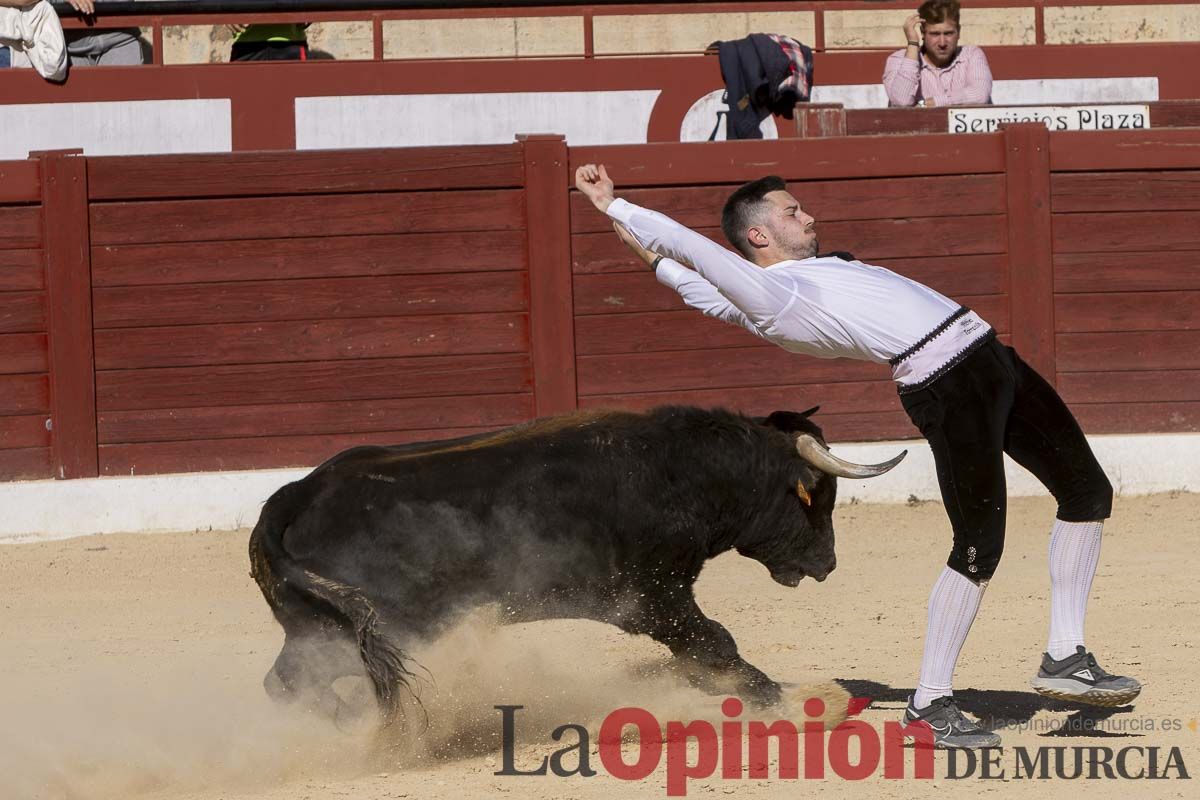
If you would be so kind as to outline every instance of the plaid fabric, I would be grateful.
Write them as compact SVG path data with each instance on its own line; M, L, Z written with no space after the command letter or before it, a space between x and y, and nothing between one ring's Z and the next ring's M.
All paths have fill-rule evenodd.
M787 36L776 34L766 34L783 49L790 62L790 76L781 82L779 88L781 93L789 91L796 93L798 101L807 102L810 96L811 76L811 51L792 38Z

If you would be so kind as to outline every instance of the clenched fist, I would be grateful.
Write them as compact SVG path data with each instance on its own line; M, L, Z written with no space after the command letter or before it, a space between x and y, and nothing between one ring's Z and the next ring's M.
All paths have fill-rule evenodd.
M603 165L586 164L579 167L576 172L576 187L591 200L598 210L605 213L614 199L614 186Z

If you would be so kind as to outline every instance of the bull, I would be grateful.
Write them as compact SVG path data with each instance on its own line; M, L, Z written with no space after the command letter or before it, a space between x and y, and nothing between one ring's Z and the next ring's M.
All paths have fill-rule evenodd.
M664 406L644 413L613 411L567 414L465 438L403 446L361 446L336 455L302 479L281 488L266 502L249 542L251 573L286 635L283 648L264 682L270 695L285 701L310 690L330 699L334 679L366 670L385 721L402 718L401 692L414 690L416 664L406 651L415 641L434 638L472 608L494 603L507 623L573 617L600 621L665 644L692 684L711 692L729 689L763 707L781 701L780 685L740 656L730 632L702 612L693 595L694 584L706 560L731 550L762 563L776 582L794 588L807 576L821 582L836 566L832 520L837 476L863 478L883 474L906 455L875 465L855 465L831 454L809 412L777 412L758 420L720 410ZM348 659L307 659L308 644L331 640L344 642Z

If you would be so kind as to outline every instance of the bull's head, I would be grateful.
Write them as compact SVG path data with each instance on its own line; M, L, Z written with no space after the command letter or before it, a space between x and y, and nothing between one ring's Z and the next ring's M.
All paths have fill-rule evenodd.
M821 582L836 567L835 544L832 515L835 502L837 477L862 479L881 475L896 466L906 455L907 450L881 464L863 465L846 461L832 454L826 446L820 428L809 419L819 408L815 407L801 413L778 411L763 419L755 420L792 436L799 459L794 487L788 486L788 492L794 491L796 510L806 524L798 526L799 535L789 532L766 541L737 547L742 554L757 559L767 567L774 581L793 588L807 575Z

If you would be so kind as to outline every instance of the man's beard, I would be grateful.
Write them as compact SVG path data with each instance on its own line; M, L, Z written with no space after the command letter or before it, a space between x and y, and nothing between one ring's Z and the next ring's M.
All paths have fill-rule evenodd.
M801 260L815 257L819 251L819 241L814 237L810 243L791 248L793 260Z

